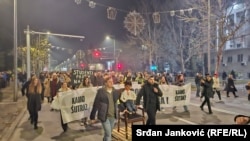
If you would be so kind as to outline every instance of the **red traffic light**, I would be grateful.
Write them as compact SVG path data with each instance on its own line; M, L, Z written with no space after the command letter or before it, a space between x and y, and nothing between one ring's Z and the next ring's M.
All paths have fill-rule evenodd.
M98 50L94 50L93 55L93 56L97 58L101 57L101 52Z
M121 65L123 64L119 63L117 65L117 69L120 70L121 70L123 66Z
M84 68L85 64L84 66L84 63L80 63L80 67L83 68Z

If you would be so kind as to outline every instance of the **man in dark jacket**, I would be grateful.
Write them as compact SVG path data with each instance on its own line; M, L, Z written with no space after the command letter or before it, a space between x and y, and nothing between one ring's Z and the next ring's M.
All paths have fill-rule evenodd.
M32 78L35 78L35 75L32 75L30 79L29 79L25 82L24 83L21 89L22 96L26 96L27 98L27 108L28 110L30 115L29 120L31 119L31 112L28 107L29 99L28 92L28 88L31 82Z
M94 102L92 110L90 116L92 123L94 123L93 119L94 121L96 114L97 110L98 112L97 118L101 121L103 129L104 129L104 134L103 141L111 141L112 137L111 138L112 131L114 127L117 113L117 102L119 99L120 95L118 90L114 89L113 85L113 81L111 77L106 77L104 80L104 85L103 87L98 89L97 92Z
M160 98L163 94L158 85L158 84L155 83L154 76L150 76L146 82L142 87L137 96L136 101L136 105L138 106L140 105L141 97L143 97L143 107L145 110L148 116L148 118L146 124L147 125L155 125L156 123L156 113L158 109L160 112L160 105L159 96Z
M204 96L204 100L201 105L200 107L203 112L204 109L203 108L206 103L208 107L209 114L212 114L212 111L210 102L210 98L213 97L213 80L211 76L210 77L210 73L209 75L207 72L206 77L205 79L201 79L201 84L203 87L202 96Z

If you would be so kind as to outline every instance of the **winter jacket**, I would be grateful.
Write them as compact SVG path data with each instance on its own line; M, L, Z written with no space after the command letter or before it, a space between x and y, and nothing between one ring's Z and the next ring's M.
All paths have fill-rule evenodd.
M107 118L109 101L108 98L107 94L109 94L106 89L107 88L103 87L99 89L98 88L97 93L94 102L92 110L90 114L90 119L93 120L95 119L96 113L97 111L97 117L101 122L105 122ZM120 96L119 91L113 88L112 92L115 112L114 114L116 119L117 110L116 112L117 106L117 101L119 100Z
M157 88L158 89L158 93L154 93L159 97L161 97L163 94L160 88L159 89L159 85L155 83L155 84L152 85L150 84L146 81L145 83L140 90L137 96L136 101L136 105L140 105L141 99L142 96L143 98L143 106L146 111L150 105L149 104L149 93L152 92L153 87ZM156 105L157 110L160 110L160 103L159 98L157 98Z

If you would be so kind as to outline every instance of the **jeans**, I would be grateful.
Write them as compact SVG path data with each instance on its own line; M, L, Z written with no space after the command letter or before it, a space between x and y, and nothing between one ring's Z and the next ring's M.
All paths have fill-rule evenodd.
M105 122L102 122L102 126L104 130L104 134L103 141L111 141L112 140L112 136L110 135L112 135L112 131L114 127L115 123L115 118L113 117L108 117Z
M197 87L196 93L196 97L199 97L200 95L199 96L200 92L200 84L196 84L196 89Z
M133 100L127 100L125 103L126 106L129 112L132 112L136 110L136 106L134 105Z

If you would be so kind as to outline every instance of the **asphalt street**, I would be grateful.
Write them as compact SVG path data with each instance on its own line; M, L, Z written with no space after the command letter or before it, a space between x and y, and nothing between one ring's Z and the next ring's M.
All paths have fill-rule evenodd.
M87 127L81 126L79 121L69 123L69 129L65 134L61 128L60 121L59 112L54 111L50 111L50 104L46 102L43 102L42 109L39 113L39 118L38 129L34 131L33 127L28 119L28 114L25 103L26 102L26 98L19 95L19 102L11 102L11 96L8 101L6 98L2 101L0 105L1 117L1 122L3 119L6 123L5 124L1 123L1 136L2 141L45 141L76 141L80 140L97 141L101 141L103 132L100 123L95 124ZM157 113L157 124L170 124L201 125L207 125L212 124L217 125L234 124L233 120L235 115L240 114L249 114L250 108L250 103L247 99L247 95L244 89L243 85L237 85L239 98L234 98L232 94L231 97L226 97L225 91L222 94L222 101L218 101L218 97L216 95L212 101L212 106L213 114L211 115L207 114L207 107L205 106L203 111L200 110L200 106L201 102L200 98L195 97L194 90L191 97L190 104L188 106L189 112L184 112L183 107L179 107L175 110L172 109L172 107L166 108L161 111ZM9 88L9 93L14 90Z

